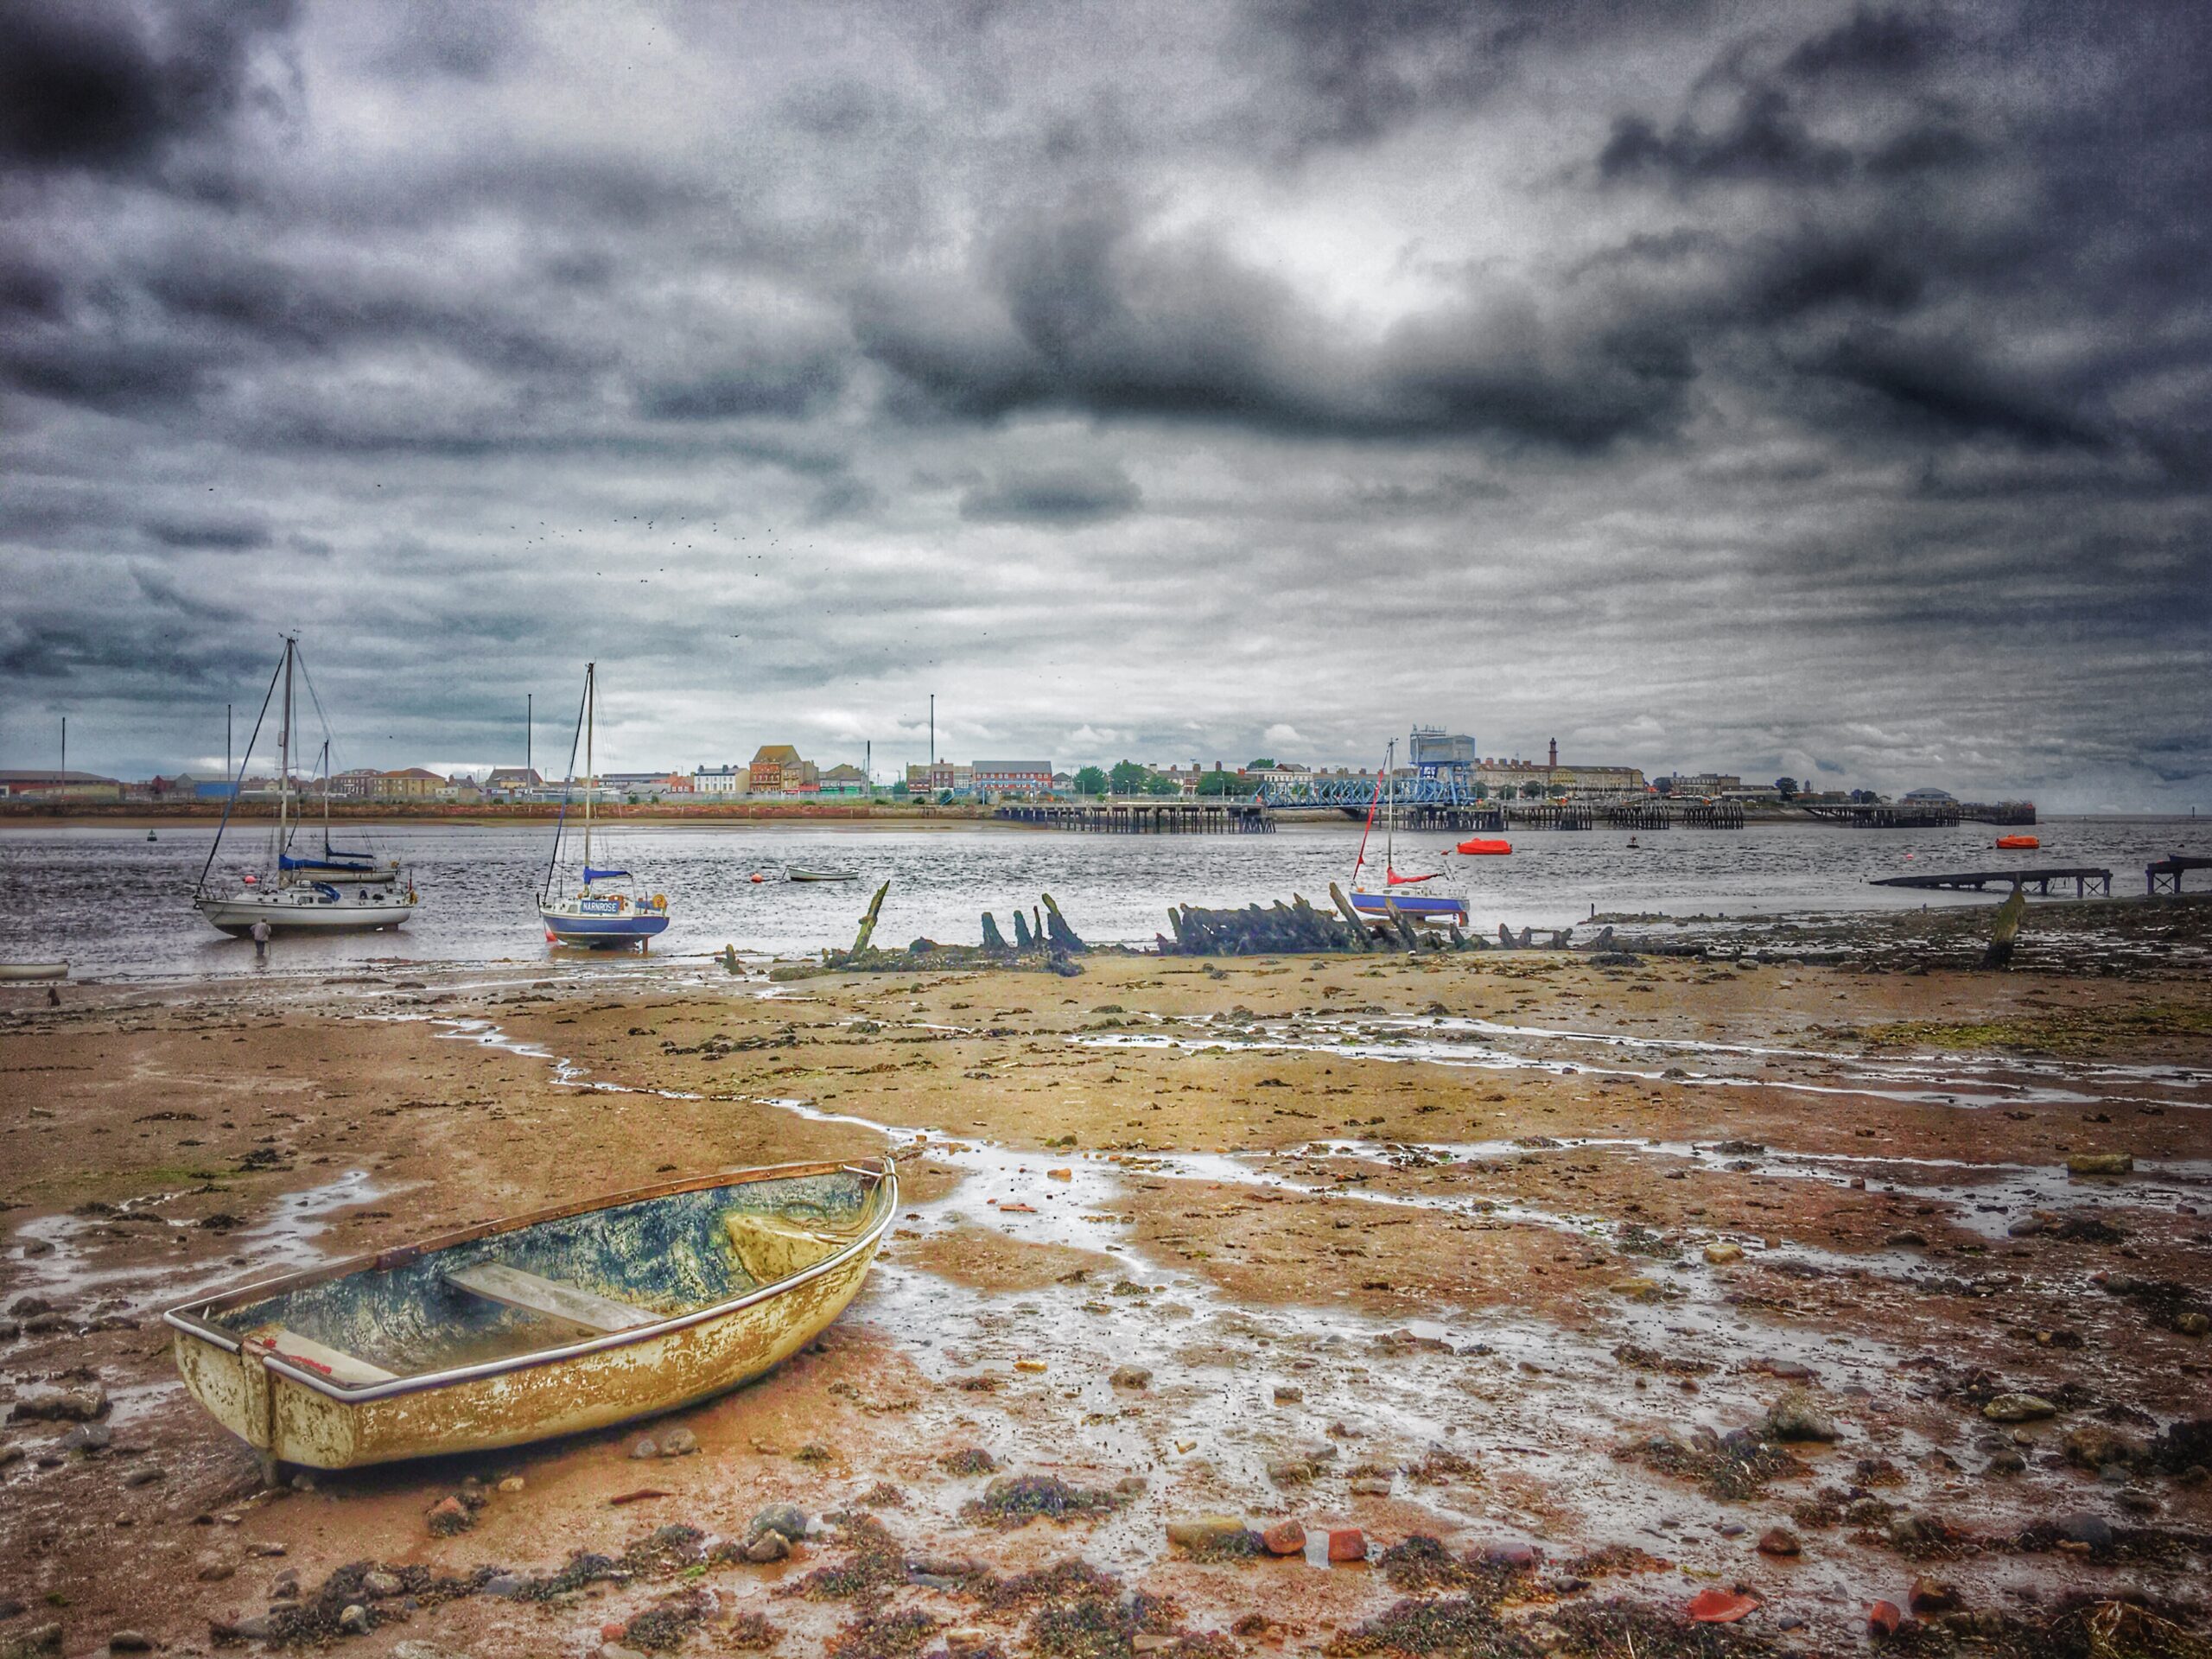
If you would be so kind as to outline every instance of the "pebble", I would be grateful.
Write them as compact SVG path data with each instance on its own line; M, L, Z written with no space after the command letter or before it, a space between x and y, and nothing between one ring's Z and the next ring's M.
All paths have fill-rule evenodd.
M787 1558L791 1552L791 1542L779 1532L772 1529L760 1531L743 1547L742 1553L746 1560L757 1564L766 1564Z
M234 1564L222 1561L211 1561L200 1567L196 1574L199 1582L215 1583L226 1581L234 1575L236 1568Z
M63 1633L60 1624L48 1622L29 1629L11 1637L12 1653L28 1656L62 1652Z
M1303 1402L1304 1395L1302 1388L1294 1385L1279 1385L1274 1386L1273 1392L1274 1401L1279 1404Z
M659 1439L660 1456L670 1458L695 1454L700 1451L700 1444L695 1433L687 1428L679 1427L665 1432Z
M474 1525L474 1517L457 1496L447 1496L428 1512L427 1525L432 1536L450 1536L468 1529Z
M482 1586L482 1594L505 1599L516 1599L524 1595L528 1587L527 1580L514 1573L499 1573L488 1579Z
M2175 1319L2174 1328L2178 1333L2193 1338L2202 1337L2212 1332L2212 1317L2203 1313L2192 1311L2181 1313Z
M108 1639L108 1646L111 1653L129 1652L146 1652L153 1650L155 1645L151 1638L141 1632L131 1630L120 1630L112 1632Z
M1109 1379L1111 1386L1141 1390L1148 1388L1154 1374L1148 1369L1135 1365L1125 1365L1114 1370Z
M366 1607L359 1604L351 1604L344 1608L339 1617L339 1628L346 1633L354 1635L366 1634L373 1626L372 1619Z
M160 1481L165 1478L165 1471L158 1465L148 1464L134 1467L124 1476L123 1484L127 1488L137 1488Z
M1195 1548L1214 1541L1242 1535L1246 1529L1241 1518L1221 1515L1206 1515L1166 1522L1166 1535L1170 1543L1185 1548Z
M1801 1554L1801 1541L1794 1532L1786 1528L1776 1527L1763 1534L1758 1542L1757 1548L1762 1554L1779 1557L1794 1557Z
M379 1568L365 1573L361 1581L363 1589L372 1597L380 1599L392 1597L400 1593L404 1587L403 1581L396 1575Z
M1263 1545L1273 1554L1280 1556L1292 1556L1304 1554L1306 1530L1302 1523L1295 1521L1287 1521L1267 1529L1262 1535Z
M1703 1251L1704 1259L1709 1265L1720 1266L1732 1265L1743 1260L1745 1253L1740 1246L1730 1242L1719 1241L1707 1245Z
M1834 1421L1820 1409L1808 1395L1800 1389L1789 1391L1769 1410L1764 1427L1767 1438L1783 1442L1834 1441L1840 1433Z
M430 1642L410 1638L397 1643L391 1651L391 1659L471 1659L467 1653L445 1648Z
M651 1436L639 1438L632 1446L628 1455L633 1459L650 1459L660 1456L660 1449L657 1441Z
M1961 1604L1959 1593L1951 1582L1920 1576L1913 1580L1908 1596L1908 1605L1914 1614L1927 1614L1953 1611Z
M2012 1423L2050 1418L2056 1414L2056 1406L2039 1397L2022 1393L2009 1393L1998 1395L1983 1407L1984 1416L1993 1421Z
M526 1482L521 1476L510 1476L500 1480L496 1486L499 1493L512 1495L524 1491Z
M1327 1559L1332 1562L1347 1562L1364 1560L1367 1550L1366 1540L1362 1530L1356 1528L1332 1528L1327 1531Z
M1867 1628L1875 1635L1887 1637L1894 1634L1904 1618L1902 1611L1896 1605L1885 1600L1878 1600L1870 1607L1867 1616Z
M1393 1482L1389 1477L1360 1477L1351 1482L1349 1490L1354 1496L1388 1497L1393 1492Z
M111 1428L104 1423L83 1422L67 1432L54 1444L54 1449L64 1452L94 1452L110 1448L114 1437Z

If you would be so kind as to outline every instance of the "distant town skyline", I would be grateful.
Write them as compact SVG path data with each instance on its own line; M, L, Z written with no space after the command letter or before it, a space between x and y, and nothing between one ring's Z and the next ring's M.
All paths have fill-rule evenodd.
M740 759L762 741L890 770L928 757L926 696L938 693L939 754L1366 762L1416 720L1476 731L1486 748L1867 786L2032 796L2051 810L2212 807L2212 149L2204 142L2212 11L2002 0L1705 0L1682 6L1223 0L988 8L842 0L803 8L89 1L0 10L0 766L53 766L64 713L74 764L120 775L219 758L223 703L257 704L281 631L299 630L346 761L440 768L520 763L524 694L537 697L538 762L589 658L601 663L601 758L629 766Z

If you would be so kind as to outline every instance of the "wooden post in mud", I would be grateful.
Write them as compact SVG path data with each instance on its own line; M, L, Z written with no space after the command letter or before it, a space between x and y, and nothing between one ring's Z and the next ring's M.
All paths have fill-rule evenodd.
M1034 941L1024 913L1018 907L1013 913L1015 938L1015 946L1018 950L1027 950L1031 949Z
M1417 951L1420 948L1419 938L1413 925L1398 908L1394 900L1385 896L1386 915L1408 951Z
M997 926L994 914L986 911L982 917L982 944L988 949L1003 950L1007 948L1006 940Z
M1981 964L1985 969L2004 969L2008 968L2026 904L2024 887L2016 884L2010 894L1998 907L1991 940Z
M855 957L865 951L868 945L890 883L887 880L876 891L861 921L852 953Z
M1066 921L1052 895L1047 893L1040 895L1047 915L1051 942L1057 947L1071 951L1082 951L1087 949L1084 942Z
M1336 882L1331 881L1328 891L1332 903L1351 926L1353 938L1353 949L1363 951L1370 948L1366 922L1351 905Z

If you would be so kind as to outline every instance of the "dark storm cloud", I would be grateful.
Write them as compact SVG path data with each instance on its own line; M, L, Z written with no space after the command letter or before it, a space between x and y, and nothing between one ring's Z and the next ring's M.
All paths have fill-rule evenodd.
M2212 22L2200 10L1970 0L1925 7L1274 0L811 9L86 3L0 8L0 747L55 709L166 766L191 759L199 706L257 686L280 629L304 628L328 700L392 737L362 764L500 760L522 693L595 656L634 703L620 764L670 765L788 736L827 758L899 757L933 689L954 744L1075 761L1294 748L1351 760L1415 715L1471 724L1491 752L1561 738L1590 757L2154 803L2212 779L2206 595L2212 582ZM1423 649L1344 652L1344 617L1379 595L1415 596Z
M962 517L977 522L1074 525L1116 518L1135 511L1143 499L1140 489L1120 466L1109 463L1010 469L989 482L969 488L960 499Z
M250 91L250 56L260 42L288 27L294 10L289 0L172 0L158 5L126 0L69 0L66 4L22 0L0 8L0 153L10 164L37 168L124 168L150 163L175 142L213 134L237 112Z

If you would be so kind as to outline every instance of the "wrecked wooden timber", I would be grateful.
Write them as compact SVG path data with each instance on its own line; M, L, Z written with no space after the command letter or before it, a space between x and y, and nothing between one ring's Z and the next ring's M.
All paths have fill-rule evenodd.
M871 941L890 885L887 880L874 893L849 950L824 950L819 963L782 963L770 972L772 980L794 980L829 972L908 971L918 969L1016 969L1075 976L1083 970L1074 958L1093 949L1073 930L1051 894L1041 894L1042 908L1013 912L1016 943L1009 947L993 912L981 914L981 944L946 944L920 936L901 950L875 947Z

